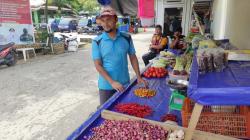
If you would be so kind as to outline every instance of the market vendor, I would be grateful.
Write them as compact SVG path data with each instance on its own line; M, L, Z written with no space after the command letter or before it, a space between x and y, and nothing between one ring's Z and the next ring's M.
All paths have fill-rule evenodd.
M160 52L161 51L165 49L168 42L168 41L167 37L164 37L162 33L162 29L161 25L156 25L155 28L155 34L153 35L149 49L150 51L142 56L142 58L144 62L145 66L149 64L149 61L156 57Z
M111 7L107 6L102 9L100 17L102 21L102 27L104 28L104 32L93 40L92 45L92 56L96 68L99 73L98 87L99 89L100 103L101 105L107 101L116 91L120 92L124 92L124 86L130 83L130 79L128 69L127 55L129 56L132 66L136 74L137 78L137 82L146 86L149 84L141 77L139 68L138 61L132 39L130 35L126 33L121 32L117 30L116 25L118 18L115 11Z
M102 22L100 16L101 15L97 15L96 17L96 21L97 27L99 31L103 31Z
M182 28L180 27L178 27L174 33L173 39L171 45L170 43L170 48L173 49L185 49L186 47L184 40L185 35L184 37L182 34Z

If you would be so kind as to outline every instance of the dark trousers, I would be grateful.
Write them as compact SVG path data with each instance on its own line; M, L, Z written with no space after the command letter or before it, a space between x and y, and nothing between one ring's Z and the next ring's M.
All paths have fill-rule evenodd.
M150 60L154 59L157 55L157 54L158 53L154 52L151 51L147 53L142 56L142 58L144 62L145 66L148 65Z
M99 96L100 102L100 106L104 104L109 98L113 96L116 91L117 90L103 90L99 89Z

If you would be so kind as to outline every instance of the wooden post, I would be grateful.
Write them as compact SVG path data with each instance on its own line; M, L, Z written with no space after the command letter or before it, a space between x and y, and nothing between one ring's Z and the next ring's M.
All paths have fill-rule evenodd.
M187 132L185 135L185 140L191 140L197 124L199 120L199 118L203 108L203 105L201 105L197 103L196 103L193 110L189 123L188 127Z

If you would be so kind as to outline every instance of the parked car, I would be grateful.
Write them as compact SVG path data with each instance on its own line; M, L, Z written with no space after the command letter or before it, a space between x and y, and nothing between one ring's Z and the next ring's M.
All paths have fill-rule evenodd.
M63 31L71 32L75 30L76 32L77 28L78 22L76 19L66 18L64 18L60 20L58 27L60 32L65 32Z
M88 26L88 19L86 18L81 18L78 23L77 32L80 33L85 33L88 28L87 24Z

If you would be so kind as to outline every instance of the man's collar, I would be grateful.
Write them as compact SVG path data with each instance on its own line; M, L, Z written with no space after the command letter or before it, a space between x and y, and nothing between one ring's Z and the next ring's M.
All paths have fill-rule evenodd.
M112 40L109 36L109 34L104 31L103 34L103 39L106 40L110 40L108 39ZM119 30L117 28L116 34L116 38L115 39L119 37L121 34Z
M155 33L154 35L162 36L164 34L157 34Z

